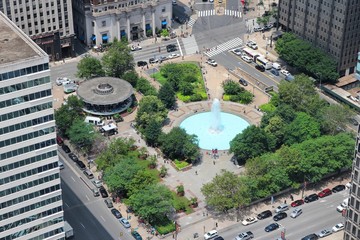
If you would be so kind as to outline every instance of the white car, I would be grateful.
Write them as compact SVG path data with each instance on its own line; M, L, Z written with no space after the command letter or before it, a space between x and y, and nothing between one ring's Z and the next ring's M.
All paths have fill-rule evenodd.
M250 217L246 218L246 219L242 221L242 225L246 226L254 223L258 221L259 220L255 217Z
M252 59L248 56L244 55L240 57L243 58L241 59L248 63L251 63L252 61Z
M331 234L332 234L331 230L327 229L325 229L321 231L317 234L320 238L325 237Z
M346 188L350 189L351 187L351 182L349 182L345 184Z
M120 218L119 221L125 228L131 228L131 225L128 220L124 218Z
M141 49L143 48L139 45L136 46L134 45L131 46L131 51L143 50Z
M100 188L102 186L102 182L99 180L95 180L91 181L94 186L98 188Z
M339 223L337 224L332 228L332 232L337 232L344 229L344 227L343 223Z
M251 48L255 50L258 49L257 43L253 41L251 41L251 40L247 42L246 45Z
M283 69L279 71L281 72L280 73L284 75L285 76L289 76L290 74L290 72L284 69Z
M172 59L180 57L180 55L175 53L173 53L169 55L168 58L168 59Z
M284 212L288 210L289 209L289 205L285 204L282 204L278 206L275 210L276 213Z
M231 52L239 56L241 55L242 51L242 49L238 48L236 49L231 50Z
M204 239L207 240L212 239L218 236L218 232L216 230L212 230L208 232L204 235Z
M216 61L212 59L208 59L206 63L207 63L212 66L216 67L217 66L217 62Z
M293 218L295 218L302 214L302 209L300 208L295 208L291 214L290 216Z
M73 82L68 78L64 77L58 77L56 80L56 85L58 86L65 85Z

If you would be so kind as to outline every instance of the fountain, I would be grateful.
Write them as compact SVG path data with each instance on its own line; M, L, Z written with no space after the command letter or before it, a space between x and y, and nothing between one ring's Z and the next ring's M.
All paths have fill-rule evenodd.
M199 147L203 149L212 150L210 149L226 150L230 148L230 142L237 134L242 132L245 128L249 126L249 123L240 117L236 115L228 113L221 112L220 100L214 99L213 104L212 102L211 112L205 112L196 114L189 117L182 121L180 125L181 128L185 129L188 134L193 134L198 136L199 142Z

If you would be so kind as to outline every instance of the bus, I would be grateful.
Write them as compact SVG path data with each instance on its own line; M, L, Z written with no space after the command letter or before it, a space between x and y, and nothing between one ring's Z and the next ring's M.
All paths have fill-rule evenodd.
M258 56L262 56L257 52L252 50L252 49L248 48L245 48L241 51L252 59L255 63L255 58Z
M268 70L272 68L272 63L264 58L263 56L256 56L255 59L256 57L255 62L256 64L264 66L266 70Z

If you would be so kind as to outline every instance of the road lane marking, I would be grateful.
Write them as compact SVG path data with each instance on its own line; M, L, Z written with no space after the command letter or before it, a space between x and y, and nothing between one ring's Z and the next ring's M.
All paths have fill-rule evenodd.
M85 194L86 197L88 201L90 201L89 197Z
M178 44L181 56L183 56L183 53L178 39L176 39L177 43Z
M86 229L84 225L80 222L80 225L85 229Z
M100 216L103 221L106 222L106 221L103 216Z
M71 179L75 182L77 181L71 176Z

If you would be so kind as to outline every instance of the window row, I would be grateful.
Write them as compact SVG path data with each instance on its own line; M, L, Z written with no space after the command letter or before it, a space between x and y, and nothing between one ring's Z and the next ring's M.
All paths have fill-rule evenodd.
M55 162L45 165L29 170L7 177L3 178L0 179L0 185L2 185L6 184L10 182L16 181L20 179L28 177L36 174L39 173L59 167L58 166L58 162Z
M51 139L46 141L45 141L31 145L21 148L11 151L4 153L0 155L0 161L4 160L8 158L14 157L25 153L30 152L43 148L54 145L56 144L55 139Z
M28 239L31 240L41 240L46 239L50 237L61 233L65 231L64 230L63 228L59 228L54 230L53 230L40 235L33 238ZM58 239L61 240L65 240L65 238L60 238L62 239ZM8 239L3 239L6 240L10 240ZM2 240L1 238L0 240Z
M4 140L5 141L0 141L0 148L6 147L11 145L14 144L29 140L35 138L52 133L55 131L55 127L50 127L48 128L42 129L37 131L22 135L12 138Z
M32 192L23 196L1 203L0 209L5 209L3 208L9 207L13 205L18 204L22 202L27 201L34 198L56 191L60 189L60 185L55 185L48 188L43 189L38 191Z
M38 208L51 204L55 202L61 201L61 195L59 195L36 203L26 206L4 214L0 215L0 221L13 217Z
M10 229L14 228L21 225L29 223L35 220L40 219L44 217L50 216L54 214L62 211L62 206L61 206L36 214L32 215L27 218L21 219L17 221L10 223L0 227L0 232L6 231Z
M0 239L1 240L11 240L16 239L18 238L42 229L58 223L64 221L62 216L57 218L52 220L26 229L13 234L12 234ZM39 236L47 236L47 237L63 232L63 229L59 228L50 232L45 233ZM45 239L43 238L31 238L34 239Z
M45 116L30 120L12 125L4 127L5 128L0 128L0 135L6 134L10 132L17 131L21 129L26 128L54 120L54 115L52 114Z
M24 102L26 102L49 96L53 93L51 91L50 89L30 94L3 101L0 102L0 108L11 107L9 106L20 104Z
M6 114L0 115L0 122L3 121L9 120L15 118L30 114L44 110L51 108L52 108L52 102L47 102L49 103L46 103L35 106L12 112Z
M40 161L46 159L53 157L57 155L57 151L56 150L45 153L29 158L16 162L6 165L0 167L0 173L14 169L27 165Z
M46 77L45 77L37 79L15 84L1 88L0 89L0 95L1 95L17 91L29 88L40 85L45 84L50 82L50 77L48 76Z
M42 64L30 67L17 70L4 73L0 74L0 81L2 81L10 79L17 77L26 75L31 74L49 69L49 64L47 63L43 64Z

